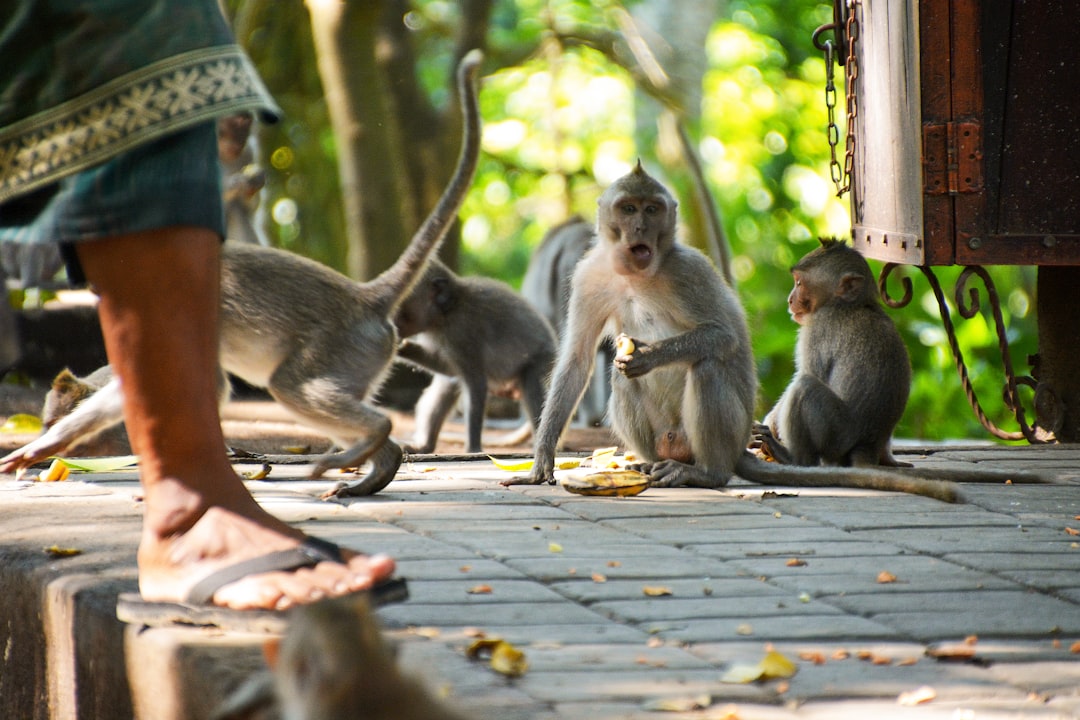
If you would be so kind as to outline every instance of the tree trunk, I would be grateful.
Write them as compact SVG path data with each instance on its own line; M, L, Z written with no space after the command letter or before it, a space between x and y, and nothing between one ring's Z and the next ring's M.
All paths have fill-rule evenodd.
M405 226L405 183L402 166L397 160L403 156L401 139L387 100L388 91L376 57L376 37L384 9L384 3L367 1L307 0L318 61L319 72L337 145L342 200L348 244L347 273L354 278L370 279L390 266L398 256L411 233Z

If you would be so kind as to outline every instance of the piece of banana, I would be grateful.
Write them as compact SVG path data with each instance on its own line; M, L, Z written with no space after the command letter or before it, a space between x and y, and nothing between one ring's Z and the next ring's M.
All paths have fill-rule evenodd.
M567 477L562 480L562 486L569 492L582 495L601 496L616 496L623 497L637 495L649 487L649 477L643 473L633 470L608 470L581 476Z
M615 346L617 355L622 356L634 354L635 346L633 340L625 334L619 334L615 340Z

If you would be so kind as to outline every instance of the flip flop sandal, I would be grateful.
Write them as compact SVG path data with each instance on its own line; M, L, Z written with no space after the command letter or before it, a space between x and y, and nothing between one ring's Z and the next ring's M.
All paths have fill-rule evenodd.
M213 627L232 631L278 633L284 632L288 624L289 610L238 610L212 604L212 597L219 588L248 576L276 571L287 571L310 567L325 561L343 563L341 548L333 542L309 536L302 544L293 549L274 552L234 564L212 573L194 586L182 601L144 601L138 593L121 593L117 601L117 616L122 622L152 627L187 626ZM373 587L353 594L366 594L374 606L404 601L408 596L406 581L401 578L392 578Z

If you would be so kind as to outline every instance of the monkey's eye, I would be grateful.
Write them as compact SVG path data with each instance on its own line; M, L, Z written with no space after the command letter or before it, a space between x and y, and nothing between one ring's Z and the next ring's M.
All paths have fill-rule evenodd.
M650 204L645 206L645 210L646 214L653 215L661 211L659 206Z
M634 214L637 209L636 205L632 203L625 203L620 206L621 211L625 214Z

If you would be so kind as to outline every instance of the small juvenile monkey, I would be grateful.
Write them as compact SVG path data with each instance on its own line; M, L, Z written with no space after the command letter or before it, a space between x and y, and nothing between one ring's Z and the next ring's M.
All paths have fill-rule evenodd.
M413 443L406 452L431 453L446 417L454 406L464 384L468 453L482 452L481 438L489 383L503 387L514 385L518 391L532 427L538 426L548 376L555 358L556 340L551 326L528 302L504 283L483 277L459 277L437 259L432 259L424 276L398 310L395 323L402 340L397 358L434 373L432 383L426 388L416 406L416 431Z
M585 387L599 341L624 333L633 341L633 352L615 356L610 415L614 431L640 458L654 486L724 487L734 473L750 481L805 486L841 486L920 493L951 502L957 498L953 484L904 476L877 469L854 468L842 470L785 466L762 462L744 449L750 437L757 384L745 314L735 293L701 252L676 241L676 202L665 187L645 172L639 162L635 169L612 184L598 199L597 229L598 243L579 263L574 275L567 326L535 443L535 461L530 477L511 480L506 484L554 482L554 449Z
M214 720L359 720L463 720L463 716L436 700L419 680L402 673L391 650L381 636L378 620L363 598L338 598L298 607L292 612L288 630L279 643L269 643L264 651L270 671L248 680L214 715Z
M894 324L881 307L871 269L862 255L836 239L822 239L822 245L805 256L791 269L795 284L787 299L790 315L800 327L795 357L796 374L763 423L768 431L760 439L776 460L797 465L900 466L890 452L892 432L904 412L910 388L911 370L907 350Z
M370 495L387 486L402 463L402 449L390 439L391 420L366 401L389 371L399 339L392 322L398 307L417 282L457 214L472 179L479 155L480 126L475 81L482 54L475 50L464 57L458 69L458 83L464 117L464 140L454 173L437 204L393 266L370 282L358 283L314 261L286 251L244 243L225 243L222 255L222 283L220 367L254 386L267 388L272 397L305 424L331 437L345 451L318 457L312 475L318 477L328 469L354 467L370 460L373 466L364 477L334 489L334 495ZM11 472L56 454L82 435L121 421L121 391L116 378L37 439L0 460L0 472Z

